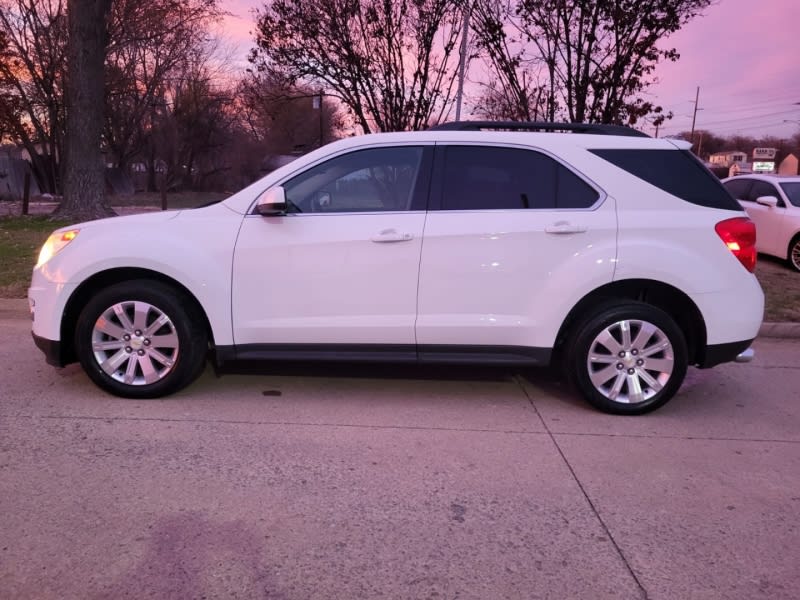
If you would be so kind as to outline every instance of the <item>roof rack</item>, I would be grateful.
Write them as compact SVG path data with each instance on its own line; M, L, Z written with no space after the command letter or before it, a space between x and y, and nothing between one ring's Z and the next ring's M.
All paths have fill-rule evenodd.
M515 131L565 132L636 137L651 137L646 134L626 126L619 125L588 123L525 122L508 121L459 121L440 124L429 128L429 130L444 131L478 131L482 130Z

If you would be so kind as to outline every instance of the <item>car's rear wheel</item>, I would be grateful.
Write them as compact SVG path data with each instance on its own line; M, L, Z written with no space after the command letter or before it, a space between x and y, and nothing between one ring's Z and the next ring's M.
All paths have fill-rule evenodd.
M796 270L800 272L800 235L798 235L790 242L788 250L788 262L791 267Z
M620 304L606 304L588 316L575 328L567 355L568 374L584 398L595 407L605 412L616 414L642 414L656 409L672 398L685 378L688 362L687 346L684 334L672 318L662 310L645 303L626 301Z
M136 280L116 284L102 290L90 300L80 314L75 331L75 345L80 362L91 379L100 387L118 396L133 398L154 398L172 393L186 386L198 376L204 366L208 343L202 317L191 300L177 290L160 282L147 280Z

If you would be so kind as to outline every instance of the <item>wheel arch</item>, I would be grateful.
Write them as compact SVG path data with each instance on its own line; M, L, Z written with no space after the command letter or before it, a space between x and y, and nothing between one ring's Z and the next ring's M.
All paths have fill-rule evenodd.
M214 342L213 332L208 316L202 305L188 288L176 280L159 272L142 268L125 267L111 269L99 272L84 280L71 295L63 311L60 328L60 338L62 346L62 363L66 365L77 361L78 359L74 342L74 333L80 312L92 295L98 290L115 284L137 279L147 279L161 282L175 288L193 303L203 318L203 325L212 346Z
M707 334L705 322L699 308L687 294L673 286L659 281L643 279L627 279L606 284L588 293L571 309L561 326L556 338L553 361L558 363L562 358L566 343L574 328L600 304L613 300L635 300L657 307L671 316L686 337L689 364L703 364L707 340Z

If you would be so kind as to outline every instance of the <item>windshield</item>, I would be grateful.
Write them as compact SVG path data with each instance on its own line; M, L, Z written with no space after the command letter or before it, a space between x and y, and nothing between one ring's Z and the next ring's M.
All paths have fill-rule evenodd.
M790 201L794 206L800 207L800 182L785 182L780 184L780 186Z

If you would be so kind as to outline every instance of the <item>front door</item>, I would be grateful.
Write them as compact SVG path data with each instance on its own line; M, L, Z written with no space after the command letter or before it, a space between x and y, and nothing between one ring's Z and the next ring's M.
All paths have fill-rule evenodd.
M232 312L236 350L264 345L395 345L414 352L418 272L425 215L429 154L423 146L397 146L351 151L313 166L283 183L289 208L285 217L246 216L240 232L234 256Z
M782 225L786 210L785 204L780 194L773 184L762 180L754 180L747 197L746 211L756 226L756 245L758 251L772 255L785 256L787 242L782 234ZM779 200L775 208L757 203L757 198L769 195Z

